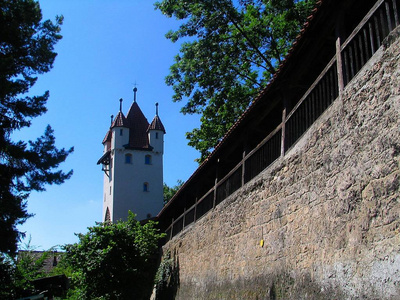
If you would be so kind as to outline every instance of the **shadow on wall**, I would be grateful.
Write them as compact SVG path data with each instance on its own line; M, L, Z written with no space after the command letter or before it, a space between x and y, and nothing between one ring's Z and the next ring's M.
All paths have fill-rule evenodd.
M310 299L314 300L337 299L346 299L339 288L331 287L328 286L324 287L319 286L316 282L314 282L309 274L304 274L295 278L288 273L283 271L283 272L274 276L270 285L267 296L271 300L296 299Z
M268 276L246 279L241 279L231 282L227 282L220 284L208 284L205 289L199 291L199 287L192 284L180 286L178 292L176 299L194 299L213 300L218 299L241 300L302 300L306 299L311 300L324 300L329 299L333 300L346 299L340 288L333 286L322 286L316 283L308 273L298 274L292 274L283 270L279 272ZM168 298L158 298L161 299L175 299L175 295L170 294ZM361 299L371 299L367 297ZM375 300L380 298L371 298Z

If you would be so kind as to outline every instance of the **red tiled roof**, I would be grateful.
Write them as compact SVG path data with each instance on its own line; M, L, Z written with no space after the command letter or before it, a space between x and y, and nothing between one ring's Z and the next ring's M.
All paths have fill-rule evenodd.
M129 148L140 148L145 149L149 148L149 142L148 138L147 131L149 124L147 120L136 102L133 102L126 117L127 126L128 126L130 134L129 135Z
M111 142L112 135L112 131L110 130L108 130L102 142L103 144L107 142Z
M111 126L111 128L118 127L127 127L127 122L125 117L121 111L118 113Z
M156 115L153 120L151 124L149 126L147 130L147 131L152 130L159 130L164 132L164 134L166 133L165 129L158 115Z

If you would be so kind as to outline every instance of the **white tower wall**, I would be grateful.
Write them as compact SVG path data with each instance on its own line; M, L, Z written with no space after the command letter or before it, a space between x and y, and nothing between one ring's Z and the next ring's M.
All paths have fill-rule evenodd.
M164 132L160 130L149 130L149 133L148 133L150 144L153 148L153 150L154 152L163 154L164 146Z
M123 146L129 143L129 129L124 127L116 127L112 130L113 132L111 144L113 149L123 149Z
M154 217L162 208L163 191L162 160L162 155L151 151L131 150L124 151L116 151L115 160L114 176L115 182L113 187L114 193L114 207L112 217L113 222L121 219L126 220L129 210L136 214L139 221L150 217ZM132 155L131 163L125 163L125 154ZM146 155L151 155L151 164L146 164ZM147 190L143 187L147 183Z
M108 208L110 215L112 221L113 203L113 180L112 181L113 175L113 155L111 150L110 159L110 163L107 168L109 169L105 171L105 172L103 180L103 221L105 220L105 216Z
M165 130L160 120L156 117L157 123L148 124L136 102L134 101L126 119L120 111L113 123L111 129L104 142L104 148L103 157L99 160L105 169L103 184L103 221L106 220L107 211L109 211L109 220L113 222L120 220L126 220L128 216L128 212L131 211L137 216L137 220L142 220L154 217L161 211L163 204L163 160L164 136ZM148 144L143 139L143 134L148 140ZM145 132L147 127L149 128L148 133ZM164 130L159 130L159 126ZM133 133L129 130L135 130ZM153 124L158 124L153 127Z

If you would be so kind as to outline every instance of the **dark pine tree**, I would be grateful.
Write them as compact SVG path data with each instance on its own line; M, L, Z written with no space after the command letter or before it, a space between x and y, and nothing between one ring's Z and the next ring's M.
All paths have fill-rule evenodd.
M26 94L35 83L39 74L47 73L51 69L55 58L54 45L61 39L60 28L62 17L57 17L54 23L49 20L43 21L39 3L33 0L0 0L0 253L13 255L17 249L17 243L23 234L17 230L17 225L22 224L30 216L27 211L27 199L31 191L43 191L46 184L61 184L72 175L72 170L66 173L57 169L60 163L64 162L66 158L74 149L57 149L55 145L55 139L52 128L48 125L43 135L35 141L16 141L11 137L14 132L30 126L32 119L46 112L46 102L49 96L48 90L41 96L30 96Z

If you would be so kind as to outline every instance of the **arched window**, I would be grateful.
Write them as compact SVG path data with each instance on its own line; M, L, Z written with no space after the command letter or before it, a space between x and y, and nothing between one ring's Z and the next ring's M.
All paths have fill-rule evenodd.
M125 154L125 164L132 164L132 154L128 153L129 154Z
M145 164L147 165L151 165L152 163L152 159L151 155L146 155L145 158Z
M148 192L149 190L149 184L150 183L147 182L143 183L143 190L144 192Z
M105 217L104 222L111 222L111 218L109 209L107 206Z

